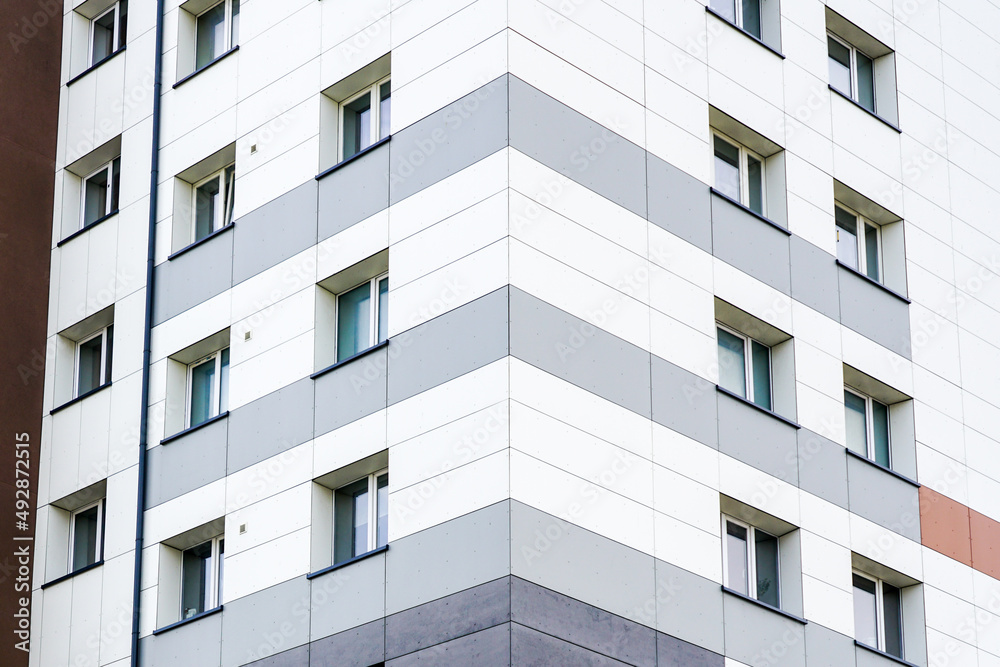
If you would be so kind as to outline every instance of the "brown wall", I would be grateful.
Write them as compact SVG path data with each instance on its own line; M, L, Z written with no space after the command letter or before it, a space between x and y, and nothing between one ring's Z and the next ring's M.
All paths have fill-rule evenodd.
M0 665L16 667L27 664L27 652L17 648L18 614L22 601L28 602L31 588L29 559L18 554L29 551L32 561L38 461L41 426L53 201L62 27L62 0L0 0ZM18 508L16 493L31 497ZM27 519L27 530L17 526L23 517Z

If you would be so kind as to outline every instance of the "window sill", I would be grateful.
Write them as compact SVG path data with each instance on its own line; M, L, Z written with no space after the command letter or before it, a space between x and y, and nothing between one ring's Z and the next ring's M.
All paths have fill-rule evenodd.
M347 560L319 570L311 573L306 574L306 579L310 580L330 572L347 566L359 561L387 551L389 547L386 545Z
M724 593L737 597L781 615L789 619L804 625L808 624L807 620L776 607L729 588L723 585L722 589Z
M108 387L110 387L112 383L110 381L97 387L66 402L50 410L50 415L56 414L58 412L99 392Z
M355 160L358 159L381 145L390 141L392 135L389 135L372 144L364 149L341 161L329 168L323 171L315 177L315 180L320 180L329 174L337 170Z
M762 407L745 398L744 398L733 392L716 384L717 391L751 407L784 423L796 429L801 429L801 426L797 423L772 411Z
M174 441L192 432L200 429L208 425L227 418L229 414L229 411L225 411L198 424L184 429L160 440L160 444L164 445Z
M234 227L235 221L228 224L200 239L177 251L167 257L167 261L172 260L194 248L227 231Z
M92 229L99 224L119 214L118 208L86 226L80 229L59 241L56 245L56 247L60 247L75 238Z
M388 346L389 341L385 340L354 355L318 371L312 374L309 378L315 379L342 366L346 365L381 348Z
M754 211L748 207L712 187L709 190L714 195L735 206L763 222L773 227L788 236L793 235L790 231L784 227L764 216Z
M836 264L851 273L859 277L909 305L911 302L907 297L894 290L871 278L858 270L843 263L837 258Z
M902 474L884 466L870 459L855 452L849 448L844 448L849 456L855 458L897 478L919 489L922 485L918 482Z
M706 12L712 15L741 33L761 46L765 48L782 59L786 58L780 51L769 45L757 37L735 24L725 17L708 6L706 6Z
M859 647L875 654L891 660L901 665L904 665L908 667L918 667L918 666L901 658L895 656L855 640L856 647Z
M108 62L118 55L126 50L126 46L123 46L105 58L97 63L92 65L74 77L67 81L65 85L69 86L81 79L104 64Z
M221 61L231 54L239 50L239 45L236 45L210 62L191 73L183 77L173 84L173 88L175 89L192 78L208 69L217 63Z
M898 133L902 133L901 129L890 121L860 105L859 103L830 84L828 84L829 89L838 95L866 113L891 128Z
M48 582L43 583L39 588L44 589L50 587L83 573L97 568L103 565L104 561L102 559L91 564L59 577Z
M224 606L220 605L212 609L200 613L186 619L184 619L155 630L151 633L155 636L176 628L222 611Z

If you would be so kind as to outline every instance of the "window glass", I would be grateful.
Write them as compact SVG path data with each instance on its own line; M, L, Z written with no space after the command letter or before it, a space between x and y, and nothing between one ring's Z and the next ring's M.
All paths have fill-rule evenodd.
M182 557L182 590L181 595L182 619L189 618L207 610L211 604L210 595L210 587L212 548L212 542L208 541L184 551Z
M377 480L377 522L376 547L377 548L387 545L388 529L388 473L379 476Z
M214 410L214 387L216 371L216 361L214 357L207 361L203 362L192 368L191 389L191 411L190 426L194 426L202 423L215 415Z
M875 113L875 98L874 65L873 60L856 50L858 101L863 108Z
M367 148L371 143L371 95L366 93L352 102L344 106L344 147L343 158L346 159Z
M858 269L858 253L857 220L854 215L843 209L835 207L835 217L837 229L837 257L840 262L854 269Z
M224 412L228 410L229 365L230 353L229 347L220 352L221 359L220 372L219 409L220 413Z
M744 595L749 595L748 580L748 561L747 530L737 524L726 521L727 577L728 587Z
M387 81L380 86L379 134L379 140L389 136L390 132L391 98L391 82Z
M736 24L736 17L735 0L710 0L710 8L731 22Z
M108 214L119 209L120 195L120 158L115 158L112 163L111 201L109 207Z
M334 563L340 563L350 559L357 554L355 547L355 497L357 493L367 492L368 482L366 478L336 490L334 496Z
M888 410L887 406L877 401L871 400L872 410L873 432L874 447L873 456L875 461L886 468L890 467L889 419Z
M771 410L770 353L769 347L755 341L751 341L753 389L753 399L754 403L766 409Z
M864 223L865 233L866 275L876 281L880 281L879 262L879 237L877 228L872 225Z
M759 39L761 38L760 0L742 0L742 9L743 23L742 28L747 32Z
M127 24L128 4L128 0L120 0L119 5L119 25L118 48L125 46L127 39Z
M756 599L777 608L780 606L779 593L779 577L778 539L758 529L754 531L755 540L756 586Z
M368 552L369 492L367 479L364 479L361 487L352 493L353 513L353 540L352 557Z
M225 540L220 538L219 543L219 550L217 560L217 566L218 578L216 589L216 604L221 604L223 598L222 593L224 566L224 548Z
M110 382L112 378L112 370L114 330L114 326L110 325L104 334L105 340L104 372L103 383Z
M388 301L387 297L388 283L388 277L379 280L378 287L378 342L384 342L387 338L387 309Z
M848 96L852 96L851 75L851 56L850 49L828 35L829 70L830 84L836 89Z
M240 11L240 0L232 0L231 35L230 48L239 44Z
M855 574L853 578L853 594L855 625L855 640L874 648L878 647L877 634L878 636L875 582Z
M338 296L337 347L337 362L348 358L369 347L370 333L371 285L366 283Z
M231 223L233 218L233 211L235 195L235 165L231 165L224 170L225 190L225 207L222 224L220 227Z
M720 386L746 399L746 388L744 346L744 340L729 332L718 328L719 382Z
M902 633L902 615L901 594L899 589L889 584L882 582L885 645L884 651L899 658L903 658Z
M115 45L114 39L115 21L116 15L113 6L109 11L93 21L93 26L92 59L91 64L95 65L111 55L113 53Z
M748 163L748 192L749 200L747 204L751 210L760 215L764 215L763 204L763 166L761 162L752 156L748 155L747 159Z
M78 390L77 395L81 395L98 387L102 384L101 372L102 366L102 341L103 335L98 335L79 345Z
M108 181L108 171L105 167L102 170L87 179L84 188L84 217L83 226L85 227L100 219L106 215L107 211Z
M715 169L715 188L727 196L739 202L740 200L739 149L717 136L714 139Z
M218 202L220 195L220 180L217 176L196 188L195 201L195 241L204 238L217 229L217 220Z
M861 455L867 457L867 436L866 403L865 399L851 392L845 390L844 396L845 400L846 432L848 448Z
M73 536L74 535L72 562L72 572L97 562L98 558L98 542L100 515L100 505L78 512L74 516Z
M222 2L199 16L197 20L197 30L196 69L202 68L224 52L225 48L225 3Z

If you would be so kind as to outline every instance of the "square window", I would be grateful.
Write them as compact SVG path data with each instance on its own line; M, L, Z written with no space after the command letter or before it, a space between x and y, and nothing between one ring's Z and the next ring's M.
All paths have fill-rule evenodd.
M185 550L181 554L181 599L180 620L187 619L215 608L221 605L224 562L224 536L220 535Z
M710 0L710 7L724 18L758 39L762 39L761 6L761 0Z
M714 156L715 189L732 199L740 203L759 215L765 216L766 185L764 178L764 158L760 156L722 134L715 132L713 136Z
M229 348L227 347L193 363L188 368L188 410L187 427L195 426L228 411L229 365Z
M76 346L76 365L74 396L79 396L98 388L110 382L112 365L113 324L105 327L78 342Z
M84 228L118 211L120 195L120 157L116 157L83 179L81 211L82 219L80 227Z
M232 223L235 192L235 165L231 164L194 184L192 209L194 213L193 236L191 241L196 242L225 227Z
M52 501L48 508L45 537L47 544L44 554L45 581L52 581L101 563L104 557L105 521L107 490L107 479L101 480L64 497Z
M852 45L829 32L828 37L828 53L830 84L839 91L856 102L869 111L876 114L875 79L874 60Z
M830 87L868 111L893 124L898 123L898 112L896 96L896 77L894 52L886 45L859 27L827 7L825 11L826 17L828 64L829 81Z
M195 427L227 412L230 383L230 329L226 328L170 355L166 361L166 401L163 421L164 437L170 437L188 428Z
M103 557L104 507L104 498L71 513L70 521L70 537L69 572L74 572L99 562Z
M112 55L126 45L127 29L128 0L119 0L93 19L90 25L90 66L96 65Z
M333 548L333 563L337 564L385 546L388 540L388 473L386 469L357 480L334 491Z
M357 93L340 105L341 129L341 160L349 158L389 135L391 102L391 87L389 78L386 78Z
M855 571L853 575L853 595L855 626L855 637L858 642L901 659L904 658L902 593L900 589L883 580Z
M343 361L385 340L387 331L388 277L384 275L372 279L337 296L336 362Z
M731 589L776 608L781 608L779 572L780 568L779 541L777 537L746 523L724 515L723 520L723 534L724 538L723 561L724 584Z
M752 402L765 409L772 410L771 369L770 347L717 322L719 377L719 385L733 393Z
M845 443L848 451L902 475L913 478L916 474L916 458L912 399L908 396L859 370L844 364Z
M321 174L390 136L391 122L391 55L386 53L323 90L320 96L320 164Z
M195 71L201 69L231 49L239 43L239 24L240 0L225 0L201 12L196 18L195 39L196 48L195 63Z
M874 461L884 467L892 469L890 434L889 407L875 399L849 388L845 388L845 404L847 445L853 451Z
M882 282L882 247L880 226L838 203L835 208L835 215L837 238L837 256L842 263L866 275L877 282Z

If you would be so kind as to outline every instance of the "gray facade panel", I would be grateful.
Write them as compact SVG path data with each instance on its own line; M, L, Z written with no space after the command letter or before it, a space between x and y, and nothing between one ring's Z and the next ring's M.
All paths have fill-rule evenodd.
M388 143L379 145L338 168L318 180L319 198L318 239L323 240L387 208L389 204L389 184L386 176L389 172L390 144L394 139Z
M510 75L510 146L608 199L641 216L646 218L646 152L608 128L592 120L515 77Z
M789 483L798 485L797 446L797 429L790 425L722 392L717 392L719 447L720 451Z
M389 346L372 352L309 381L315 383L315 417L314 434L318 436L374 413L386 407L386 365L389 352L397 342L398 337L390 340Z
M204 242L172 260L160 264L155 269L153 326L158 325L176 315L231 288L233 271L233 228Z
M848 493L847 464L844 453L844 447L807 429L803 428L798 431L798 464L799 486L804 490L839 506L848 509Z
M517 624L511 623L511 667L625 667L629 664L589 650L580 646Z
M615 615L513 576L511 580L510 609L511 620L522 625L538 630L553 637L557 637L591 650L634 665L654 667L656 663L657 647L655 631L651 628Z
M226 476L226 461L228 422L231 416L206 425L164 445L154 447L148 451L148 468L146 498L147 509L155 506L222 478Z
M846 455L849 493L849 510L856 514L919 543L920 536L918 488L880 469L873 464L860 460L854 456Z
M647 173L648 221L674 234L707 252L712 252L712 228L710 191L707 185L651 153L647 153Z
M311 180L284 194L238 219L233 231L233 284L237 284L316 244L317 188L316 180Z
M711 196L713 252L715 256L787 295L791 292L791 278L788 235L757 218L748 212L719 196Z
M469 667L474 665L478 667L507 667L511 666L510 655L511 651L510 624L503 624L413 653L385 662L386 667Z
M293 579L231 602L226 603L223 612L218 615L222 620L222 667L236 667L306 644L309 640L306 614L295 614L297 610L309 600L309 588L307 580L303 577Z
M856 661L857 667L898 667L900 663L888 657L879 654L860 646L855 645Z
M386 551L309 580L309 598L312 602L310 620L309 637L314 640L336 634L385 617Z
M389 346L388 404L391 405L500 359L508 356L508 288L502 288L428 321L393 338Z
M791 296L795 299L836 321L840 321L840 307L838 269L833 257L824 251L798 236L792 236L789 240L791 275Z
M292 649L283 651L274 655L253 662L254 667L302 667L310 664L310 645L302 645Z
M175 667L180 664L186 667L218 667L220 663L221 640L223 629L223 620L222 613L217 613L181 626L159 635L148 636L140 640L140 663L142 667Z
M638 611L636 619L647 624L655 623L659 631L719 654L724 654L723 617L723 593L719 584L661 560L655 560L656 587L649 599Z
M385 631L383 619L377 620L314 642L310 646L309 660L307 664L311 667L326 667L333 665L340 667L368 667L384 660L384 639Z
M805 627L806 659L808 667L853 667L855 663L855 646L854 639L815 623L810 623Z
M657 667L724 667L725 659L722 655L709 651L693 644L688 643L666 634L657 632Z
M631 616L651 598L654 586L653 557L516 501L511 501L511 522L510 567L513 575L626 618ZM585 496L580 502L585 513L591 506Z
M712 447L718 447L718 405L716 385L659 357L651 356L652 420L660 424Z
M504 75L394 135L389 143L389 171L381 177L388 180L390 205L395 203L475 163L508 145L508 76Z
M726 656L751 665L766 664L775 667L806 667L805 625L787 618L752 602L727 593L724 597L725 617L724 621Z
M386 613L392 614L510 574L509 528L510 524L510 501L503 501L392 542L386 554Z
M231 444L228 451L227 469L230 474L280 453L313 438L313 380L305 378L234 410L229 417L229 440Z
M650 417L650 353L516 288L510 287L510 354L545 371L646 417Z
M390 616L385 621L386 658L393 658L510 621L511 613L511 577L503 577L494 581L474 587Z
M906 358L910 359L910 332L908 304L846 268L838 267L839 275L840 311L842 324Z

